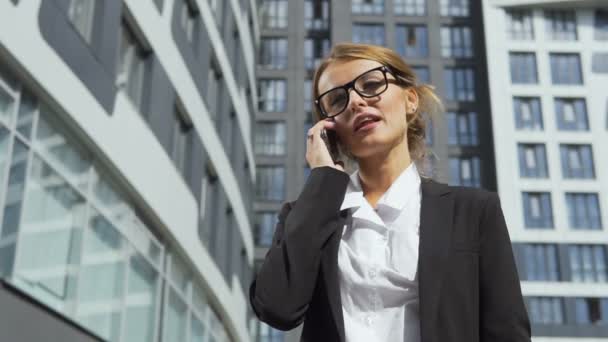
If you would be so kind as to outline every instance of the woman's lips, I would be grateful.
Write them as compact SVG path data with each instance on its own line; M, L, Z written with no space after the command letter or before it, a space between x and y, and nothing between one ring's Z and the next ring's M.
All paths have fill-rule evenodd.
M355 131L355 133L362 132L364 132L372 130L381 122L379 121L369 121Z

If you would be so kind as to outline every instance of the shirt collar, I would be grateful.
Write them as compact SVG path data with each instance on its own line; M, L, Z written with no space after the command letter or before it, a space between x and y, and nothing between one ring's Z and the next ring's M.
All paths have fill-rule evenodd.
M397 210L402 210L411 198L419 194L421 181L418 171L413 161L398 177L391 185L378 201L378 205L387 206ZM359 177L359 170L357 170L350 175L350 179L342 205L340 210L356 207L361 207L366 200L363 193Z

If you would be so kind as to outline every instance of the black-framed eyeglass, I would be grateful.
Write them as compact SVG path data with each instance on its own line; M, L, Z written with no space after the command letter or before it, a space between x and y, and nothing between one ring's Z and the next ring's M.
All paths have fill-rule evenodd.
M350 91L352 89L360 96L364 98L370 98L380 95L387 90L389 81L387 74L388 72L395 77L395 82L404 85L408 83L406 79L398 76L387 66L380 66L367 71L358 76L353 80L343 85L329 90L318 96L314 102L322 116L328 118L332 118L342 113L348 107Z

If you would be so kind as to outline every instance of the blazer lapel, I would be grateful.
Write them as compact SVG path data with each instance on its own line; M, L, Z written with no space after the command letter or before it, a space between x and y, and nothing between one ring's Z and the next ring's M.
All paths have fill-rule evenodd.
M430 341L435 332L435 321L437 317L438 303L440 297L441 285L451 240L453 211L453 196L446 196L450 192L448 186L424 179L422 183L422 196L420 226L419 261L418 265L419 273L419 288L421 337L421 341Z
M340 341L345 341L344 324L342 310L341 297L339 284L338 255L339 246L348 209L341 211L339 218L331 224L336 224L336 230L329 239L326 245L322 258L321 263L325 288L333 318L335 323L340 337Z

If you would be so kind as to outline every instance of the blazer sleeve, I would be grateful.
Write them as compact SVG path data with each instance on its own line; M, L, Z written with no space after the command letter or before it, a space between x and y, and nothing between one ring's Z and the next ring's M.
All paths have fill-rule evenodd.
M494 193L490 193L490 197L486 201L481 223L480 234L480 342L516 342L531 341L530 324L521 291L519 279L513 255L511 243L498 196Z
M277 329L286 330L292 329L302 323L315 289L324 244L336 229L335 222L339 214L349 180L348 174L330 167L321 167L313 169L300 195L294 205L286 203L280 211L272 243L263 263L250 287L249 296L252 307L259 319Z

